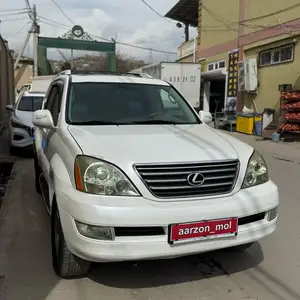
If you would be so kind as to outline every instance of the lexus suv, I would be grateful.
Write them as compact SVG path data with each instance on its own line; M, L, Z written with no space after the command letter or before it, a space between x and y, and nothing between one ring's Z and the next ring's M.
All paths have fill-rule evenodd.
M64 71L54 78L45 97L42 108L34 113L33 122L36 127L34 159L36 189L42 196L51 217L51 237L54 269L58 275L64 278L83 276L89 269L91 262L112 262L134 260L171 258L226 248L242 251L275 231L279 201L278 187L269 179L267 166L262 156L250 146L205 124L203 110L198 115L181 93L170 84L160 80L140 76L116 74L83 74Z

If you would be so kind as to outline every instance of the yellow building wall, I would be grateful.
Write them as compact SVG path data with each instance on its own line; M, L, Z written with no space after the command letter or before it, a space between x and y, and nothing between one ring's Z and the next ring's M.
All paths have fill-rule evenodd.
M29 64L24 63L19 63L18 67L19 67L15 72L15 88L19 89L20 88L25 84L27 84L31 79L33 75L33 66Z
M229 56L228 52L225 52L214 56L206 57L206 60L207 64L218 61L225 60L226 62L226 68L227 66L228 60L228 56Z
M183 58L176 60L179 62L193 62L194 58L194 56L192 55L188 56L187 56Z
M238 36L239 8L239 0L228 0L224 1L210 0L201 0L202 5L199 5L199 20L198 31L200 34L199 42L200 40L200 47L208 48L215 45L223 43L230 40L236 39Z
M275 26L281 23L284 23L296 19L300 17L300 5L299 0L246 0L246 9L245 20L256 18L255 20L251 20L244 23L245 25L244 34L253 32L264 29L270 26ZM293 8L287 9L288 8L295 5L299 5ZM283 12L279 12L274 15L273 12L281 11ZM269 15L268 16L261 18L260 17L265 15Z
M243 103L249 108L254 108L254 100L259 112L262 112L264 108L272 108L278 110L280 102L280 93L278 90L278 84L292 84L294 89L300 89L300 36L297 37L299 42L295 44L294 56L294 60L295 61L281 64L262 67L258 67L259 90L257 95L253 94L243 93ZM278 41L267 45L263 45L255 48L249 49L245 51L245 58L256 58L258 59L260 51L284 45L293 42L294 37L292 37L287 39Z

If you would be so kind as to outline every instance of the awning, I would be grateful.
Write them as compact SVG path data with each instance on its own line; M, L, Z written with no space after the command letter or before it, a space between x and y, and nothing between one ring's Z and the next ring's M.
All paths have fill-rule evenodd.
M201 74L201 78L205 80L211 80L224 79L227 73L226 68L222 68L220 69L204 72Z
M173 20L184 23L190 25L194 27L198 27L198 16L199 4L199 0L181 0L164 16L167 18L173 19Z

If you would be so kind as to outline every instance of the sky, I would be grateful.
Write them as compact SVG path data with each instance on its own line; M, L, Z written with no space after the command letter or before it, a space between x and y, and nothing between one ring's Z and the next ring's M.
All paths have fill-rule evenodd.
M34 3L37 9L41 31L41 36L54 37L60 36L67 32L74 24L81 25L84 29L91 37L101 41L100 37L113 38L117 41L133 44L138 46L171 52L176 54L169 54L135 48L122 45L117 45L117 50L136 59L141 59L150 63L162 60L171 61L177 59L178 46L184 41L184 29L176 27L176 22L169 21L157 15L140 0L85 0L83 1L75 0L45 0L29 0L31 7ZM8 40L10 49L14 49L18 53L21 49L23 44L28 30L30 26L28 14L20 9L25 9L25 0L14 0L12 1L2 1L0 9L0 31L3 37ZM179 1L177 0L146 0L147 3L163 16ZM48 58L62 59L62 55L55 49L48 50ZM30 40L25 51L25 55L32 55L32 40ZM70 57L70 51L66 50L61 52L68 58ZM75 51L74 55L78 56L85 54L80 51ZM55 4L56 2L67 16L67 18ZM191 30L191 38L195 35L194 30Z

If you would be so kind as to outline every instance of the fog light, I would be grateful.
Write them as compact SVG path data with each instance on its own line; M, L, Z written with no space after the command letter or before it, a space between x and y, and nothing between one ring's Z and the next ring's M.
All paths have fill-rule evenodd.
M76 226L79 233L86 237L94 239L103 240L113 240L114 238L114 230L112 227L96 226L85 224L75 220Z
M278 213L278 207L277 207L273 209L268 212L268 221L272 221L273 220L277 217Z

